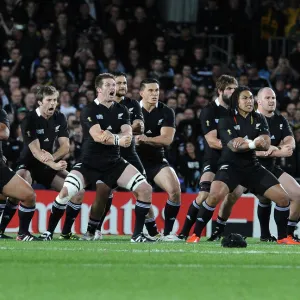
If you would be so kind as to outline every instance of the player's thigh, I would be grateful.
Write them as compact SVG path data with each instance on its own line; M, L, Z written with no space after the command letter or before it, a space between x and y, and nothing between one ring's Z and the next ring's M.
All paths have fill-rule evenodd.
M271 204L271 200L270 200L264 196L257 194L255 194L261 204L269 205Z
M25 180L31 185L32 183L32 177L30 171L26 169L18 169L16 173Z
M206 200L206 203L210 206L215 206L219 203L228 195L230 190L228 186L225 182L217 180L216 180L212 182L209 196L208 197Z
M34 201L35 199L35 193L30 184L21 177L19 175L15 174L10 180L3 188L2 191L3 195L13 198L15 198L21 201Z
M106 183L101 182L97 182L96 187L96 191L95 200L93 201L99 202L97 203L102 202L104 201L107 202L109 197L111 194L112 189L105 184Z
M167 167L162 168L154 178L154 182L162 189L168 193L171 194L181 193L180 184L177 175L173 168L169 166L165 166Z
M296 180L290 175L288 173L284 172L278 179L280 183L287 193L292 201L300 201L300 186Z
M67 178L68 173L66 173L58 174L61 172L58 172L53 179L51 183L51 189L52 189L59 192L63 187L66 176Z

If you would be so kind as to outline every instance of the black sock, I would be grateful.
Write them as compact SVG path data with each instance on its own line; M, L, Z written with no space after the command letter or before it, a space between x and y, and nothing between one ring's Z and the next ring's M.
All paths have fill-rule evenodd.
M217 230L222 233L224 232L227 220L226 220L222 218L218 215L217 219L216 230Z
M158 233L157 226L154 218L149 218L151 219L146 219L145 221L145 225L149 235L152 236L156 236Z
M198 212L200 207L197 203L195 199L191 204L188 210L184 225L180 233L180 235L186 236L186 237L188 236L192 226L193 226L196 220Z
M92 234L95 234L96 229L97 229L100 222L100 220L96 220L90 217L89 220L88 224L87 231Z
M296 226L298 222L290 219L288 219L287 231L287 235L294 235L294 232L296 228Z
M6 204L6 200L0 200L0 218L5 208Z
M196 235L196 236L200 237L203 229L204 229L207 224L212 217L215 209L215 207L212 207L207 204L205 200L200 207L199 212L198 210L197 218L195 226L194 232Z
M173 228L174 223L178 214L180 207L180 203L178 204L173 202L169 200L167 200L164 211L165 219L164 236L169 235Z
M276 204L274 212L274 218L277 226L278 234L278 238L279 240L287 237L287 228L288 218L290 210L289 206L285 207L278 207Z
M1 221L0 228L0 232L3 233L5 232L7 226L13 217L18 207L19 206L13 203L8 199L6 203L6 205L4 209Z
M62 231L62 234L67 234L71 232L71 229L74 222L79 213L81 208L81 204L76 204L71 201L69 201L66 208L66 216L64 224Z
M105 209L104 214L103 214L97 227L98 228L96 229L101 231L102 226L106 216L110 210L112 204L113 196L111 196L110 198L109 196Z
M135 216L136 220L135 221L135 226L133 234L133 237L135 237L140 234L142 233L145 222L146 215L148 214L151 204L152 203L145 202L138 200L136 200L135 211Z
M20 203L18 212L19 220L19 230L18 234L20 235L29 233L29 226L35 211L35 206L29 207L24 206Z
M261 237L266 238L270 236L271 236L270 229L269 231L269 226L271 210L271 205L269 204L264 204L260 202L258 204L257 213L260 224L261 232Z
M48 227L47 231L53 233L58 223L62 217L65 211L66 207L66 205L65 204L61 204L59 203L55 200L52 205L51 212L49 219Z

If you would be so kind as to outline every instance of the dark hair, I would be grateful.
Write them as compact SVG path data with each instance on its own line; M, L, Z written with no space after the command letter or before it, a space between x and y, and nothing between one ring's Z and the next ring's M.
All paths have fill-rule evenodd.
M41 101L47 96L51 96L57 93L58 96L60 94L54 86L38 86L36 89L35 94L36 92L36 99L37 101Z
M226 75L222 75L217 79L216 84L217 91L218 90L224 91L228 85L234 84L238 86L238 84L237 79L232 76Z
M112 73L114 77L117 77L122 76L126 78L127 78L127 77L126 73L118 71L119 72L114 72Z
M113 75L110 73L103 73L101 74L100 74L96 77L95 82L95 89L103 87L102 86L104 78L105 79L115 79L114 75Z
M246 86L238 86L233 93L230 98L229 108L229 112L231 116L235 116L236 112L238 109L238 100L240 96L240 94L244 91L248 91L252 93L250 88ZM254 108L253 111L251 113L254 117Z
M159 85L159 81L157 79L151 78L147 78L143 80L142 80L140 84L140 90L144 90L146 86L146 84L150 84L155 83Z

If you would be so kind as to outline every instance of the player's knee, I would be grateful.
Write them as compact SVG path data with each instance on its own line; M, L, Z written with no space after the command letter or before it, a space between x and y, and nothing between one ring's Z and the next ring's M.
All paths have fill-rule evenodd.
M207 204L211 206L215 206L219 203L224 199L226 195L225 195L219 191L214 191L210 193L208 199L206 200Z
M279 206L288 206L290 202L290 197L289 199L288 193L287 195L284 191L278 195L278 199L276 203Z
M80 191L71 198L73 199L71 199L73 203L77 204L81 204L83 202L83 198L84 196L85 190L82 190Z
M238 199L239 198L237 194L234 193L230 193L227 198L227 201L225 201L229 204L227 205L234 205Z
M36 201L36 194L32 188L28 189L24 194L21 201L24 203L26 203L26 205L30 206L34 206Z
M136 188L135 192L137 196L138 199L145 202L151 202L152 196L152 187L147 182L143 182Z
M181 194L181 190L179 182L177 183L175 183L170 186L167 191L168 195L169 195L169 199L177 199Z
M65 178L64 185L60 193L56 198L57 202L63 205L67 204L68 201L80 192L83 191L84 193L84 186L81 180L77 175L73 173L69 173L67 177Z

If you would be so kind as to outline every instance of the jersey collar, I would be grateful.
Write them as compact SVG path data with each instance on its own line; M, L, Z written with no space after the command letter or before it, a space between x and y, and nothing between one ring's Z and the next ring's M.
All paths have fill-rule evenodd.
M140 106L143 107L143 103L141 99L140 104ZM158 101L155 106L157 108L158 107L158 103L159 103Z
M41 116L41 113L39 108L40 107L36 108L36 112L39 117Z
M95 105L100 105L101 104L97 98L95 100L94 98L94 102L97 104ZM114 105L116 103L114 102L111 104Z
M215 101L216 105L219 106L220 106L220 103L218 98L216 98Z

